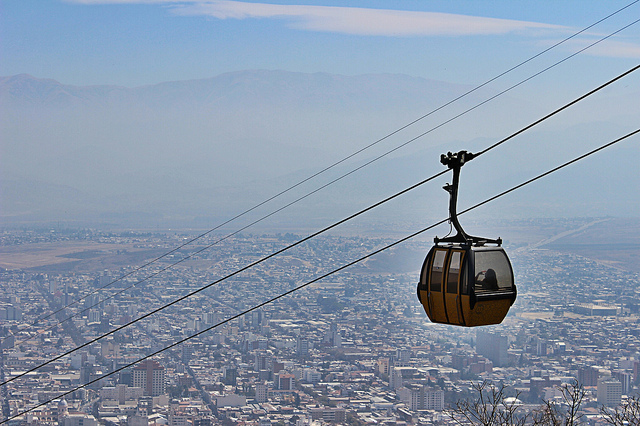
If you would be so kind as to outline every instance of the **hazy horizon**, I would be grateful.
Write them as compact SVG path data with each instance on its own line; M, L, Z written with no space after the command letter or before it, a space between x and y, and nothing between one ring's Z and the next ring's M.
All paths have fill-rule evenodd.
M87 0L3 5L3 47L0 83L1 220L4 227L56 223L100 226L209 227L242 212L386 136L527 59L533 60L392 136L264 206L252 218L267 214L408 142L400 149L284 210L270 221L300 226L338 220L442 170L438 156L446 151L481 150L634 66L640 56L640 40L636 24L550 69L542 71L595 41L632 23L634 4L537 58L536 54L627 5L623 2L594 5L580 18L571 12L579 3L513 8L506 2L440 3L380 1L366 9L354 3L339 7L320 1L289 5L252 2L135 1ZM459 206L465 208L636 129L640 103L640 82L636 72L527 132L463 169ZM479 218L636 216L640 202L629 184L640 182L637 136L473 212ZM447 196L440 188L448 179L443 177L366 216L369 222L420 221L445 217ZM508 93L489 99L516 84Z

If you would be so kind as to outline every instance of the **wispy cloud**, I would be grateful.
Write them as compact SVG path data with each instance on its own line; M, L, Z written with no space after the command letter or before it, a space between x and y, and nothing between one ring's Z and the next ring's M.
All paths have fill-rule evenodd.
M497 35L517 32L521 33L544 30L562 30L566 27L542 23L442 13L363 8L304 5L283 5L222 0L70 0L77 3L90 4L116 3L121 4L162 4L170 6L173 13L185 16L208 16L220 19L279 19L287 22L289 27L301 30L359 35L390 36L450 36Z
M618 58L640 58L640 45L622 41L611 40L607 40L594 46L585 51L585 53L594 56ZM582 48L591 44L597 40L584 39L574 42L575 47Z

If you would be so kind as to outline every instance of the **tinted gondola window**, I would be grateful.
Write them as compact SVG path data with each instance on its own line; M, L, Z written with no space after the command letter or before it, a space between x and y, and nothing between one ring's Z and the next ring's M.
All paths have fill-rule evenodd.
M430 279L431 285L430 287L432 291L440 292L442 288L443 273L444 265L446 254L446 250L436 250L434 254L433 261L431 269L431 275Z
M462 287L461 294L469 295L468 281L468 277L467 279L468 273L468 262L464 262L464 263L461 280L463 282L461 283Z
M461 260L462 256L462 252L457 251L453 251L450 258L449 267L447 278L447 293L457 293L458 289L458 282L460 271Z
M476 281L475 285L477 290L484 290L488 291L495 290L508 290L512 288L513 282L512 270L508 259L503 251L498 250L492 251L475 251L475 271Z

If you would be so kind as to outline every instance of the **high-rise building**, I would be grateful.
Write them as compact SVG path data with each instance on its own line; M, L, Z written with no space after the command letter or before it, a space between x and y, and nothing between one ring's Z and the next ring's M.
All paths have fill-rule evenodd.
M201 418L194 418L192 422L193 422L193 426L212 426L212 422L211 418L205 417Z
M309 355L310 344L309 340L304 338L298 337L297 342L297 355L301 357L305 357Z
M492 361L494 366L499 367L506 366L508 362L508 338L502 335L478 330L476 334L476 352Z
M410 384L404 387L397 389L397 397L408 406L411 411L424 410L431 410L442 411L444 408L444 391L437 389L432 389L420 384Z
M390 363L390 359L388 358L379 358L377 361L377 368L379 373L382 374L388 375L389 373Z
M342 337L340 332L336 323L332 323L329 330L324 337L324 342L331 346L336 347L342 347Z
M219 315L213 312L209 312L204 315L204 321L206 325L213 325L218 323L219 319Z
M166 392L165 371L164 367L158 362L154 360L146 360L133 368L133 386L143 388L145 396L158 396L163 394Z
M273 373L277 373L282 370L284 369L284 363L282 362L273 361L272 364L272 371Z
M263 403L267 401L268 393L268 389L267 385L263 383L258 383L260 384L256 384L255 393L255 399L257 403Z
M254 371L267 370L271 367L271 362L272 364L271 358L267 352L259 352L255 354L254 363Z
M91 323L100 323L102 316L102 311L98 309L90 309L88 315L88 322Z
M632 381L632 374L629 372L621 370L612 372L612 377L617 380L621 382L622 386L622 394L628 394L631 389Z
M259 328L259 327L262 323L263 322L264 314L261 309L257 309L248 314L248 318L247 319L249 323L250 326L255 329Z
M620 405L622 393L622 384L619 380L615 379L610 376L606 376L599 379L597 385L597 404L612 407Z
M598 382L599 374L599 369L592 366L582 368L578 369L578 381L581 385L586 386L596 386Z
M320 382L322 378L322 377L321 373L317 370L313 369L304 369L302 378L305 382L310 383L316 384Z
M120 358L120 345L116 342L112 340L106 341L101 343L101 355L105 358L109 359Z
M408 366L411 358L412 352L410 349L402 348L403 349L399 348L396 351L396 355L394 365L397 366Z
M223 383L229 385L235 386L237 383L237 379L238 375L237 368L233 367L227 367L223 368Z
M293 390L295 383L295 376L285 371L282 371L274 375L274 382L277 390Z
M403 386L403 382L402 369L398 367L391 367L389 373L389 387L392 389L397 389Z
M186 364L188 364L191 359L192 359L193 355L193 346L189 344L183 344L181 349L182 351L182 362Z

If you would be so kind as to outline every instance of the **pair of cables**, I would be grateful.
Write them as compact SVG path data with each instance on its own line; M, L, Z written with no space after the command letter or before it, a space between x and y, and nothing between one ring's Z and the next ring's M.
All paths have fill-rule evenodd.
M26 375L109 336L176 304L258 265L347 222L373 209L405 194L435 179L448 171L446 169L365 208L345 218L307 236L287 246L238 269L229 274L159 307L133 320L84 343L20 374L0 384L1 387L8 383ZM554 116L632 73L640 69L640 64L612 79L537 120L475 154L475 158L484 154Z
M2 424L28 413L57 399L65 397L98 381L132 367L138 363L144 361L230 322L238 318L292 294L363 261L412 239L437 226L447 222L452 218L447 218L441 220L378 249L294 288L278 295L215 324L141 358L118 368L104 375L78 386L55 397L40 403L35 406L7 418L0 422ZM558 166L482 201L461 211L459 215L467 213L547 176L640 133L639 128L619 138L598 147ZM430 177L356 214L358 215L411 190L447 172L446 170ZM296 245L311 238L310 236L294 244ZM493 147L489 147L480 153L488 152ZM218 280L202 288L208 287L218 282ZM344 223L348 218L338 223Z

